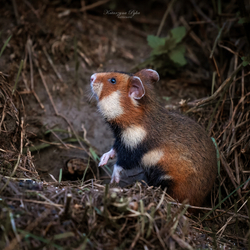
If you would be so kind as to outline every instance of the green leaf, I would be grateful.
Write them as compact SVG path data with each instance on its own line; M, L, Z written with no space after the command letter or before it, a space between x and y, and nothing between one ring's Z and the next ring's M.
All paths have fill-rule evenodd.
M244 56L240 58L244 61L242 63L243 67L247 66L250 62L250 57L248 56Z
M186 34L186 28L184 26L180 26L178 27L177 27L173 29L170 31L171 35L171 37L176 41L174 42L178 43L183 39Z
M167 37L165 40L165 44L163 45L161 45L157 47L152 50L151 55L157 55L168 54L169 52L170 51L175 48L177 44L176 43L174 39L170 37Z
M169 101L173 98L171 97L167 97L163 96L162 98L167 101Z
M185 46L181 44L179 45L177 45L174 49L169 52L169 54L168 54L170 59L175 63L181 66L184 66L187 62L184 56L185 52Z
M167 49L166 51L163 46L159 46L161 47L154 48L151 52L151 56L157 55L161 55L165 53L167 53Z
M242 17L244 18L240 18L238 22L238 24L240 24L249 23L250 21L250 17Z
M247 66L249 63L247 61L243 61L242 66L243 64L243 67Z
M171 50L175 48L177 45L176 41L172 37L168 37L166 40L164 47L164 48L167 54L170 50Z
M156 48L164 45L165 44L166 38L160 38L156 36L152 35L148 35L147 38L148 44L151 48L155 49Z

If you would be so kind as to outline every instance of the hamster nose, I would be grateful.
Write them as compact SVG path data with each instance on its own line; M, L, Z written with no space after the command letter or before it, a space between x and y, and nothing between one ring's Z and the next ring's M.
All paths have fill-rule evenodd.
M91 83L94 82L94 81L96 77L94 73L90 78L90 81Z

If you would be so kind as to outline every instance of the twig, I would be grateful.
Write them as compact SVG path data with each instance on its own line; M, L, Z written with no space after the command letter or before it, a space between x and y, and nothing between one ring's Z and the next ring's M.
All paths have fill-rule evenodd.
M135 246L136 243L140 237L140 230L138 230L138 232L133 241L129 249L129 250L133 250Z
M63 82L63 80L61 75L56 68L51 58L47 52L45 47L43 47L43 51L45 55L46 56L48 61L56 74L58 78L61 82L62 84Z
M29 88L27 80L24 72L22 72L22 78L26 88L26 90L20 91L19 90L19 94L30 94L31 92L30 88ZM24 66L26 63L26 58L24 61Z
M171 1L168 6L163 16L162 20L158 29L156 37L157 36L159 36L162 30L164 23L165 22L168 15L173 5L176 0L171 0Z
M40 15L39 15L38 11L35 10L33 6L32 6L28 0L23 0L25 4L29 7L36 16L39 20L40 19Z
M72 194L70 193L68 193L67 196L66 202L64 210L64 214L63 215L67 217L69 213L70 206L72 198Z
M44 86L49 97L51 103L55 112L56 116L59 116L63 118L68 124L73 132L81 147L87 152L86 148L84 147L75 131L73 127L66 117L58 112L58 111L55 105L52 97L49 90L46 82L41 69L37 60L35 60L35 63L37 67L41 78ZM49 61L49 59L51 57L47 57ZM45 53L46 54L48 52L45 52ZM47 50L43 50L45 51Z
M0 124L0 135L2 130L3 129L1 129L3 121L4 121L5 115L5 111L7 104L7 97L5 100L4 108L3 106L2 116Z
M197 5L194 0L190 0L190 1L194 7L197 12L208 22L215 27L217 27L211 19L205 15Z
M63 212L63 210L61 207L55 206L58 204L56 204L52 201L46 197L42 194L38 192L37 193L38 197L39 196L54 206L58 208L60 212Z
M220 233L219 237L221 237L224 231L231 220L236 216L237 216L238 212L242 209L243 205L244 207L248 201L248 199L246 199L243 203L241 207L237 210L237 213L236 213L232 216L230 218L229 217L227 221L216 234L219 234Z
M31 91L33 95L34 95L41 108L45 111L46 111L44 106L41 102L39 98L34 90Z
M74 9L62 8L58 8L55 10L60 11L69 10L69 12L74 13L76 13L80 11L80 12L84 12L91 9L95 8L106 3L110 1L111 0L102 0L100 1L99 1L95 3L82 7L84 8L78 9Z
M57 184L58 182L52 174L49 174L49 175L53 180L53 182L54 180Z
M19 24L20 26L20 20L17 8L16 1L14 0L12 0L12 3L13 7L16 20L18 26Z
M188 33L191 37L203 50L204 52L205 50L205 48L204 48L202 40L194 33L196 32L193 32L187 22L184 18L185 17L181 16L180 19L181 22L185 27L188 31Z
M87 64L91 67L93 64L92 60L89 59L83 52L78 49L77 48L77 53L82 57Z
M23 202L26 202L40 204L44 205L48 206L47 205L55 207L59 207L63 208L63 205L62 204L58 204L49 202L34 200L28 199L22 199ZM20 198L6 197L4 197L4 199L16 201L20 201ZM57 193L56 195L58 195Z
M35 60L35 63L38 69L40 77L41 77L43 84L49 97L51 103L53 107L55 113L58 117L58 113L59 114L55 105L52 97L49 90L43 74L41 69L39 65L37 60Z
M17 87L17 85L21 71L22 71L23 64L23 60L21 60L18 72L15 82L14 87L12 91L12 95L13 95Z
M32 47L32 41L29 37L26 44L26 45L28 52L29 56L30 70L30 74L31 86L31 90L34 90L34 85L33 70L32 55L31 49Z
M10 182L8 178L6 181L6 178L1 178L2 181L8 184L9 187L14 191L15 195L20 195L21 194L18 190L12 183L13 182ZM0 175L1 177L3 176L1 175Z
M87 132L84 126L84 124L82 124L82 127L81 125L83 132L83 137L86 142L90 145L90 143L86 136L87 136Z
M156 233L157 236L164 250L165 248L166 250L166 248L165 244L160 235L159 230L155 221L154 220L154 225Z
M57 134L52 130L51 129L52 134L63 144L66 149L70 148L66 145L68 144L65 144Z
M175 234L172 234L171 237L178 243L181 248L186 249L193 250L193 247L191 246L186 242Z

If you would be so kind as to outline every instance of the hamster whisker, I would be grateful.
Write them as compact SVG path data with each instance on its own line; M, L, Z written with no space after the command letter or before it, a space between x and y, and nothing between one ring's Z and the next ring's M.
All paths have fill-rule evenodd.
M92 93L88 100L88 102L92 102L91 101L94 95L94 93Z

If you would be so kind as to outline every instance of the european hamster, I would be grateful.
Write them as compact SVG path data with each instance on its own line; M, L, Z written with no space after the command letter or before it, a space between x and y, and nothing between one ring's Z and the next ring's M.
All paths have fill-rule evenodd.
M211 190L215 180L217 172L216 150L212 141L201 126L191 119L178 113L168 111L163 107L159 103L154 92L154 84L159 81L159 74L155 71L151 69L144 69L134 74L130 74L121 72L112 72L96 73L91 76L91 86L93 94L96 96L99 110L110 127L114 134L115 142L112 149L101 157L99 166L103 166L107 163L109 158L118 157L112 174L111 183L120 181L120 174L122 170L131 169L140 166L144 169L148 180L148 185L167 187L167 192L174 198L181 202L188 199L190 205L201 206L205 198Z

